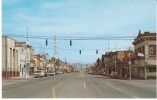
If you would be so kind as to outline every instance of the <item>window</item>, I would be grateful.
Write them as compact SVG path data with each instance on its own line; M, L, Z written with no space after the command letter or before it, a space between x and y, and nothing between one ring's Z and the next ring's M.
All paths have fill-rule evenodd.
M142 46L142 53L145 54L145 46Z
M151 45L149 47L149 55L155 55L155 46Z

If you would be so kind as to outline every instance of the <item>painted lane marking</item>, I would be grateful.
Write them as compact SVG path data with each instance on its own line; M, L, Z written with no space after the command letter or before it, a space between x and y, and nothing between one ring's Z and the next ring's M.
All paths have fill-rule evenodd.
M86 85L84 81L84 88L86 88Z
M53 86L52 91L52 97L55 98L56 98L55 86L54 88Z
M116 89L120 91L123 91L121 89L114 87Z
M122 90L118 88L113 86L113 85L106 83L104 83L112 87L113 88L114 88L120 91L122 91L124 90ZM137 98L136 96L132 96L132 97ZM127 92L127 91L123 91L125 92Z
M60 84L62 82L59 82L59 83L52 87L52 98L56 98L57 96L56 95L56 91L55 90L56 86Z
M60 82L53 86L51 92L52 90L52 98L57 98L56 94L56 90L55 89L61 82L60 80ZM68 76L68 79L72 77L71 75L69 78Z
M113 86L113 85L106 83L107 85L111 86L111 87L116 89L120 91L122 91L122 90L118 88Z

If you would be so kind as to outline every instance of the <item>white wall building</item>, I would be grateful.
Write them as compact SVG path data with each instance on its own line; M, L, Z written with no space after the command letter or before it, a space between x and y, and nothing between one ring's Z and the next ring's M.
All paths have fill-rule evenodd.
M19 69L18 64L18 58L19 60L18 56L19 52L17 48L15 48L15 41L17 41L7 36L2 36L2 78L16 77L19 76L19 72L18 69L19 71L18 67Z
M19 52L18 59L19 57L18 61L19 71L20 75L18 76L22 77L26 77L26 79L29 75L29 71L30 61L30 56L29 52L28 43L26 42L17 42L16 40L15 44L15 48L17 48Z
M3 78L16 77L25 77L23 76L27 77L29 75L29 71L30 59L29 48L25 48L27 47L25 46L29 44L25 42L18 42L10 37L6 36L3 36L2 39L2 76Z

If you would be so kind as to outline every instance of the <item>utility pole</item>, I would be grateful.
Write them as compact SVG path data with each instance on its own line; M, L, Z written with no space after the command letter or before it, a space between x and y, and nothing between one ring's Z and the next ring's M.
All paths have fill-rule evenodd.
M28 60L28 56L27 58L28 54L28 51L27 53L28 47L27 49L28 45L27 47L28 43L27 45L28 41L28 26L26 27L27 29L27 41L25 47L25 78L27 78L28 72L29 71L28 66L28 61L27 63Z
M109 73L109 62L106 64L108 65L107 70L107 77ZM108 55L109 53L109 39L108 41Z
M115 73L116 71L116 43L115 45Z
M66 62L66 56L65 58L65 64Z
M38 62L39 68L40 69L41 69L40 64L40 55L41 49L40 51L41 47L40 42L39 44L39 55L38 53L37 57L39 61L38 60L39 64Z
M28 25L27 27L27 43L28 41Z
M129 48L129 78L131 81L131 67L130 54L130 46Z
M146 37L145 39L145 52L144 59L144 63L145 69L144 67L145 74L144 76L146 80L147 78L147 66L146 57L147 53L146 42Z
M108 53L109 51L109 39L108 41Z
M27 78L28 71L28 67L27 69L28 66L27 65L27 43L26 41L25 50L25 78Z

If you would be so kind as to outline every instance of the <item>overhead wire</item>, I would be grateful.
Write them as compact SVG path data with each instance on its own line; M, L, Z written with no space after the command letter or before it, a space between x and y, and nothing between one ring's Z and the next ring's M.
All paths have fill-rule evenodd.
M134 36L127 36L113 37L109 36L111 37L58 37L55 39L60 40L70 40L68 39L77 40L130 40L134 39ZM5 34L11 37L25 38L36 39L48 39L53 40L53 36L40 36L38 35L36 36L34 35L35 36L31 35L26 36L28 35L24 35L10 34Z
M55 39L60 40L130 40L134 39L134 36L125 36L113 37L109 36L111 37L70 37L64 36L66 37L61 36L63 37L58 37ZM46 36L32 35L27 35L29 36L25 35L13 34L2 34L5 35L12 37L24 38L35 39L45 39L54 40L53 36ZM79 49L67 49L57 48L60 50L81 50ZM82 49L85 50L97 50L95 49ZM100 50L108 50L106 49L97 49ZM54 49L52 48L44 48L47 49ZM35 48L40 48L38 47L32 47ZM111 48L109 49L113 49L115 48ZM122 48L118 48L116 49L120 49Z

